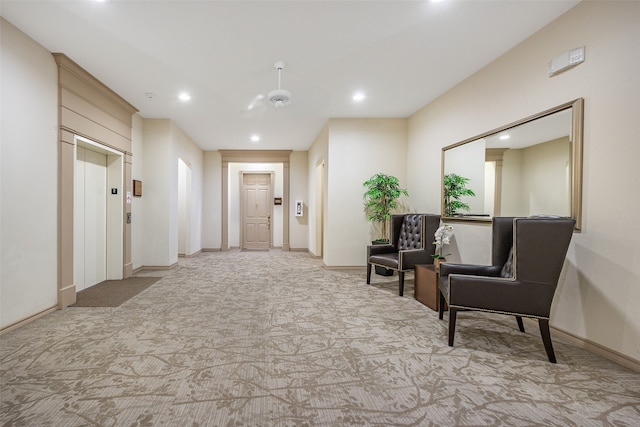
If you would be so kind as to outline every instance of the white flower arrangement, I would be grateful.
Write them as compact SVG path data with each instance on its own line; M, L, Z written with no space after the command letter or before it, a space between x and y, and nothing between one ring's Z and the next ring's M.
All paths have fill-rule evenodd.
M435 258L443 258L451 254L444 255L443 252L444 245L450 244L450 241L453 234L453 226L445 224L438 228L434 234L435 240L433 243L436 245L436 253L432 256Z

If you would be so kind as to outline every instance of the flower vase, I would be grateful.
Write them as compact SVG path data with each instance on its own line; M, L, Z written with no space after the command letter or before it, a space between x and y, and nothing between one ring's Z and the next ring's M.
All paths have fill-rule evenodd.
M442 257L438 257L440 258L434 258L434 262L435 270L438 274L440 269L440 265L442 262L446 262L446 259Z

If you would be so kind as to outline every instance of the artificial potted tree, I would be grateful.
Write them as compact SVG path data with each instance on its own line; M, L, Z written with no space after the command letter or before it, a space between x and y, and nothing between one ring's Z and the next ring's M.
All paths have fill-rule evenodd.
M459 215L459 210L469 211L470 209L469 205L465 203L461 200L461 197L466 196L475 197L475 193L470 189L466 187L469 179L456 174L448 174L444 176L444 217L451 217Z
M407 190L400 187L398 178L387 174L378 173L362 184L367 189L363 195L365 203L364 207L369 221L379 224L380 233L380 237L372 241L372 244L389 244L388 224L391 214L397 207L397 201L401 195L409 196ZM389 276L393 274L393 270L389 270L376 265L376 273L382 275Z

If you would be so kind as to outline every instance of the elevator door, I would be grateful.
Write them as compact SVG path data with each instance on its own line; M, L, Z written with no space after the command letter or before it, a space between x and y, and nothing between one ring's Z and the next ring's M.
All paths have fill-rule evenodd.
M78 146L74 180L74 280L77 292L103 281L107 279L107 155Z

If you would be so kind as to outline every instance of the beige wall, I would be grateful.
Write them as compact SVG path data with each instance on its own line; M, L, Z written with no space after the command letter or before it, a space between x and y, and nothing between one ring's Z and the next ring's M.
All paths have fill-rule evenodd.
M308 178L309 174L308 167L308 151L293 151L290 156L290 172L291 176L290 183L290 238L290 246L291 250L302 250L306 251L308 248L308 229L309 215ZM304 208L302 217L295 216L295 204L296 200L302 201Z
M134 271L144 266L144 236L142 219L144 218L144 208L143 197L132 197L131 210L132 217L131 236L132 267ZM132 152L136 154L132 158L132 171L131 176L132 180L142 181L143 185L143 195L146 191L145 184L145 178L143 165L144 153L144 120L138 113L132 116Z
M208 151L204 153L203 202L203 235L202 239L203 249L215 251L221 249L221 223L222 219L221 215L222 203L222 157L220 153L216 151Z
M172 221L171 232L171 248L178 253L178 159L182 159L190 169L190 198L188 211L190 215L188 231L190 235L187 241L190 247L185 247L185 255L191 255L198 252L202 249L203 177L203 166L204 152L175 122L171 121L172 155L170 160L172 180L171 185L171 217Z
M500 58L412 116L409 121L408 170L409 190L418 197L413 199L420 210L439 209L440 155L442 147L580 97L585 99L583 207L583 231L574 235L552 311L552 326L625 355L640 361L640 311L636 308L640 297L640 259L638 255L640 224L636 218L640 203L631 186L640 181L639 167L640 104L636 98L640 84L640 56L635 54L640 36L640 2L583 2ZM488 262L490 228L485 225L467 225L455 223L454 260L477 263ZM574 68L550 78L547 73L547 63L558 54L585 45L587 61Z
M328 149L329 127L327 123L321 131L308 151L308 172L309 220L308 249L311 254L317 257L323 256L322 244L324 230L323 229L323 218L326 217L326 193L328 166L326 162L328 158ZM318 168L324 169L321 177L317 179Z
M141 199L145 208L141 216L132 218L132 227L142 227L144 238L143 260L141 264L145 266L169 266L177 261L177 245L174 253L171 252L170 241L170 223L171 201L170 190L172 185L170 172L171 168L171 125L169 120L153 119L143 119L143 126L144 139L143 146L144 155L142 159L134 151L134 158L136 162L142 162L144 171L143 192ZM166 230L167 232L161 233L157 230Z
M143 119L143 141L141 153L133 153L137 162L142 162L144 175L142 203L144 207L138 218L134 217L131 222L142 228L144 242L142 252L143 260L140 264L144 266L171 266L178 261L179 208L178 203L178 159L182 159L191 168L191 178L190 235L190 247L185 249L186 254L192 254L202 250L203 180L204 152L175 123L168 119ZM161 233L157 230L166 230L166 233Z
M375 236L372 229L372 224L367 221L363 208L364 182L377 173L383 173L396 176L400 181L400 186L406 186L405 166L407 133L407 119L331 119L329 123L328 144L326 207L323 259L326 265L331 267L352 266L363 266L366 261L366 246ZM405 206L399 210L410 211L409 200L403 197L400 201Z
M0 200L1 211L0 230L1 240L0 257L0 329L57 305L57 200L58 196L57 181L58 136L57 127L58 115L57 68L52 54L0 17L0 71L2 78L0 82L1 105L0 124L1 133Z

